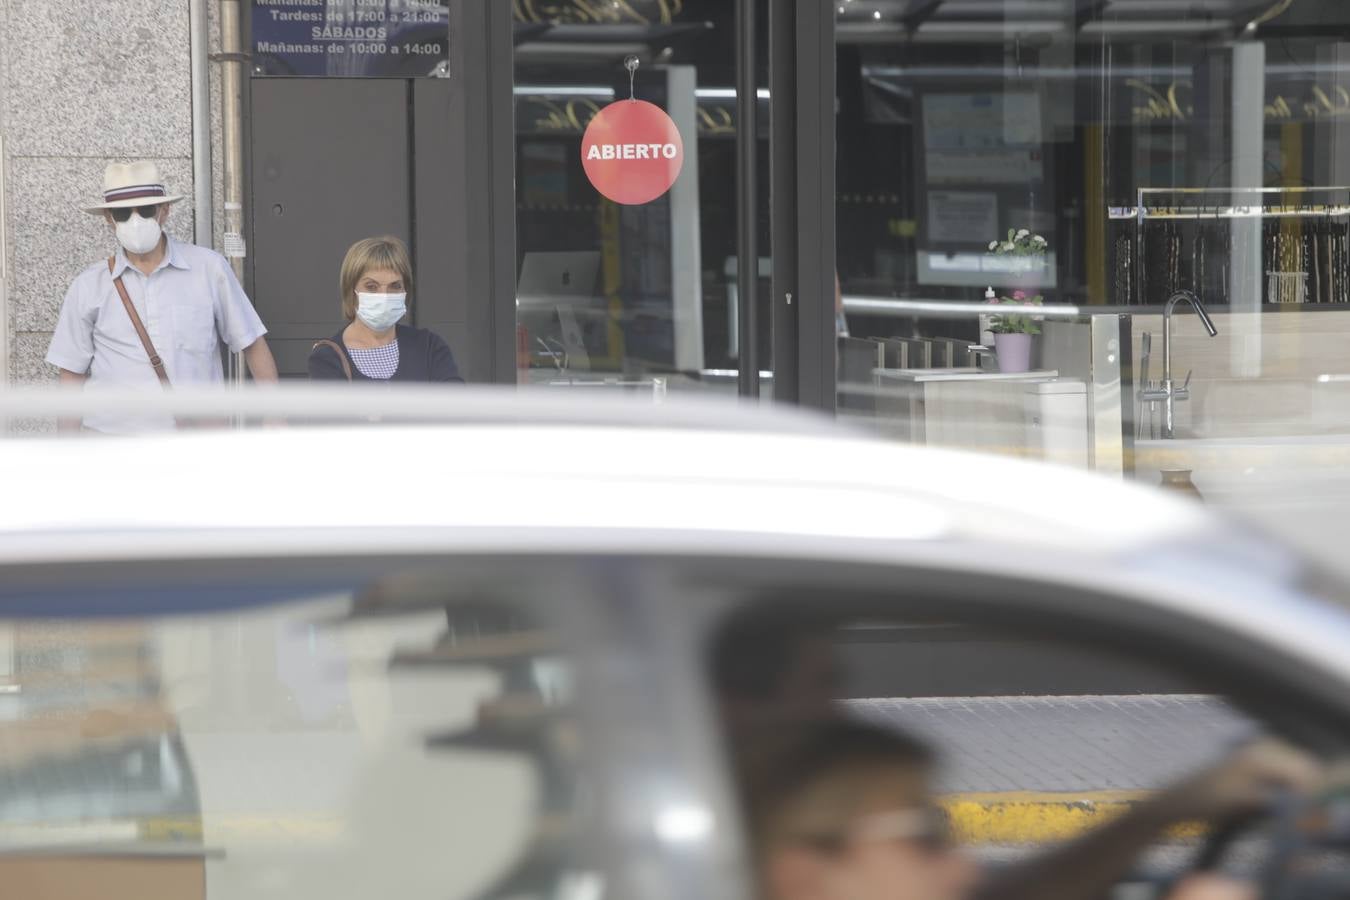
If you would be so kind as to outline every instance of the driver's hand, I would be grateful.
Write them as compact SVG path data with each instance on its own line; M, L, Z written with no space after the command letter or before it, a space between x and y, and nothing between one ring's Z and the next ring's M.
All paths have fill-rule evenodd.
M1257 900L1258 892L1255 885L1215 875L1200 874L1188 877L1178 883L1168 896L1166 900Z
M1215 767L1194 777L1165 793L1163 799L1174 818L1188 820L1223 820L1258 813L1266 809L1280 791L1307 794L1317 790L1324 780L1324 769L1317 759L1281 741L1263 740L1246 746Z

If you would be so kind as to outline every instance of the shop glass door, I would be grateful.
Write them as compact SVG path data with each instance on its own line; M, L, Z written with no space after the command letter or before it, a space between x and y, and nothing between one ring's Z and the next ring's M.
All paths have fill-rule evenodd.
M516 358L519 383L553 391L623 391L661 398L676 391L736 396L746 340L741 331L738 246L737 65L736 3L719 0L635 0L621 4L515 4ZM582 140L594 117L612 103L634 99L654 104L671 117L682 141L684 162L671 189L650 202L628 205L605 198L587 176ZM769 305L767 92L760 97L759 196L754 222L759 233L756 346L764 396L771 396ZM630 79L628 60L637 63Z

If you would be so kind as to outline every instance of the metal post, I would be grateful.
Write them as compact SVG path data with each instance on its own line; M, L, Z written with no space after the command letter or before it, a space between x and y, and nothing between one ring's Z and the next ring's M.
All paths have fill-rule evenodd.
M799 297L799 404L829 411L836 409L836 359L837 351L835 306L836 214L835 201L836 167L836 131L835 4L797 0L796 100L798 108L798 256L800 292Z
M243 59L239 0L220 0L221 53L218 58L221 64L223 163L223 187L225 226L225 250L237 278L242 281L244 276L243 245L243 184ZM242 355L235 353L233 357L233 382L241 385L244 377Z
M771 114L773 121L773 244L774 273L773 306L775 341L775 398L829 411L836 407L835 250L835 97L834 4L805 0L771 0Z
M770 0L769 16L770 144L771 191L770 196L772 275L771 286L771 325L773 337L774 398L776 402L795 403L799 399L797 307L789 304L787 298L799 292L797 277L797 200L796 179L797 157L795 39L796 31L795 0Z
M757 84L755 8L757 0L737 0L736 15L738 47L737 87L738 224L737 267L738 297L738 344L739 392L741 396L758 397L760 392L758 349L758 311L757 290L759 273L757 239L758 217L757 178Z
M205 0L190 0L189 11L192 111L194 227L194 242L203 246L212 246L214 242L212 183L212 156L210 118L211 111L208 54L208 39L209 25Z
M1232 188L1237 189L1260 189L1264 183L1264 163L1266 46L1260 41L1240 41L1231 47L1230 75L1231 95L1230 103L1231 129L1228 147L1232 157ZM1261 374L1260 336L1262 331L1261 308L1263 294L1262 249L1263 218L1231 219L1232 247L1229 272L1231 324L1231 375L1240 378L1258 378ZM1242 204L1252 203L1252 194L1240 195ZM1266 200L1258 194L1257 205Z
M502 384L515 384L518 377L515 358L516 304L516 237L514 51L514 22L511 7L496 0L488 0L487 32L484 44L488 63L488 84L485 96L492 149L490 185L491 216L490 279L489 289L493 305L492 349L494 382Z
M516 267L514 73L512 5L494 0L465 0L452 6L450 77L459 80L463 95L465 206L478 216L467 233L469 268L466 280L473 298L468 310L468 325L477 345L467 367L468 381L504 384L517 384L515 285Z
M3 135L0 133L0 389L11 383L8 348L9 335L8 318L8 277L7 260L8 248L7 221L5 204L6 160ZM8 435L8 422L0 417L0 436Z

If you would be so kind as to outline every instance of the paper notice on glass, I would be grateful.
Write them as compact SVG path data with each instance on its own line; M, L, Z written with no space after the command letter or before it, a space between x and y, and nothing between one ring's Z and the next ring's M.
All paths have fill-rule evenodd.
M976 243L985 244L999 236L997 195L991 192L930 191L927 196L928 239L933 242Z
M228 258L246 258L246 246L242 234L235 232L226 232L223 236L223 255Z
M982 150L1040 146L1042 142L1041 107L1039 95L1030 92L990 93L933 92L925 94L922 101L925 146L929 149L966 150Z
M1042 154L1038 149L1011 148L1005 149L944 150L930 149L926 151L926 180L932 184L1002 185L1042 182L1044 178Z
M1040 99L1036 93L939 93L928 93L922 99L926 179L933 184L1019 184L1044 180Z

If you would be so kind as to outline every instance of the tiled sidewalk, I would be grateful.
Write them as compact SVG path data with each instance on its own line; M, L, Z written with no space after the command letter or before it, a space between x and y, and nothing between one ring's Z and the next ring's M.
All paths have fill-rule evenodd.
M850 701L847 705L859 716L923 736L939 750L944 763L940 778L942 792L974 793L1017 792L1137 792L1155 789L1211 761L1255 729L1254 724L1216 698L1190 695L887 699Z

